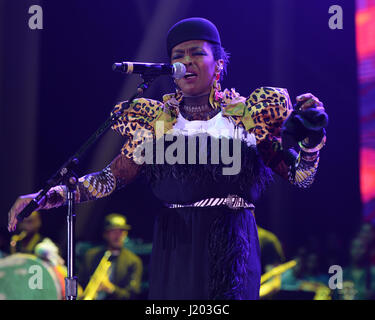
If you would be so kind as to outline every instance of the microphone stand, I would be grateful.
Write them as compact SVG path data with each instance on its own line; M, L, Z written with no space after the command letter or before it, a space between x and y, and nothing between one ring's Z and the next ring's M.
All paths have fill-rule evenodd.
M137 87L137 91L133 94L129 100L122 104L122 108L116 112L112 112L110 117L103 123L69 160L64 163L60 168L46 183L44 187L38 194L20 213L17 217L17 221L21 221L35 211L43 201L48 191L53 187L59 185L65 185L67 192L67 205L68 209L67 216L67 276L65 279L65 296L66 300L76 300L77 296L78 280L75 275L75 263L74 265L75 249L74 237L75 231L75 195L78 178L74 171L78 164L82 156L90 146L96 142L102 134L108 130L120 117L124 111L128 109L132 101L139 96L144 93L151 83L157 76L145 73L141 75L143 82Z

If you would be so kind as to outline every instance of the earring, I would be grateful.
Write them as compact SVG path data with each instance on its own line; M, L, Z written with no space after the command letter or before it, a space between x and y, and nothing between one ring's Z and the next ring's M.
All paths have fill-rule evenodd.
M177 96L181 96L182 94L182 92L180 88L177 83L176 79L174 79L175 91L175 92Z
M219 91L221 90L220 81L219 83L220 77L220 73L221 72L217 73L216 72L213 84L213 87Z

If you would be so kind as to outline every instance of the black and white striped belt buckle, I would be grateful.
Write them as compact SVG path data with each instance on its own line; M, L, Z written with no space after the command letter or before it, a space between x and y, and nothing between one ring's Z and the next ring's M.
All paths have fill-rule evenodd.
M234 209L240 209L241 207L240 205L236 205L238 204L236 200L240 199L242 199L235 195L228 195L225 201L225 204L229 207L227 208Z

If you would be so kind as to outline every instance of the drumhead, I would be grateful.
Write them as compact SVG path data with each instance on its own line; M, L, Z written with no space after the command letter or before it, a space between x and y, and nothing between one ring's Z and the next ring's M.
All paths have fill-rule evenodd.
M57 274L51 265L35 256L30 254L17 253L0 259L0 300L62 300L62 289Z

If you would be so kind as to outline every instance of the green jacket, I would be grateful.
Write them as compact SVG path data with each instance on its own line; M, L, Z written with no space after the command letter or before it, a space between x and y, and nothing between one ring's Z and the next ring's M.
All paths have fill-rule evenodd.
M118 256L113 259L114 268L111 273L110 280L115 286L115 291L111 294L107 294L105 297L106 300L120 300L135 299L140 292L143 269L143 264L141 259L131 251L125 248L123 248ZM84 290L105 253L106 248L101 246L92 248L87 251L79 269L78 276L78 281Z

